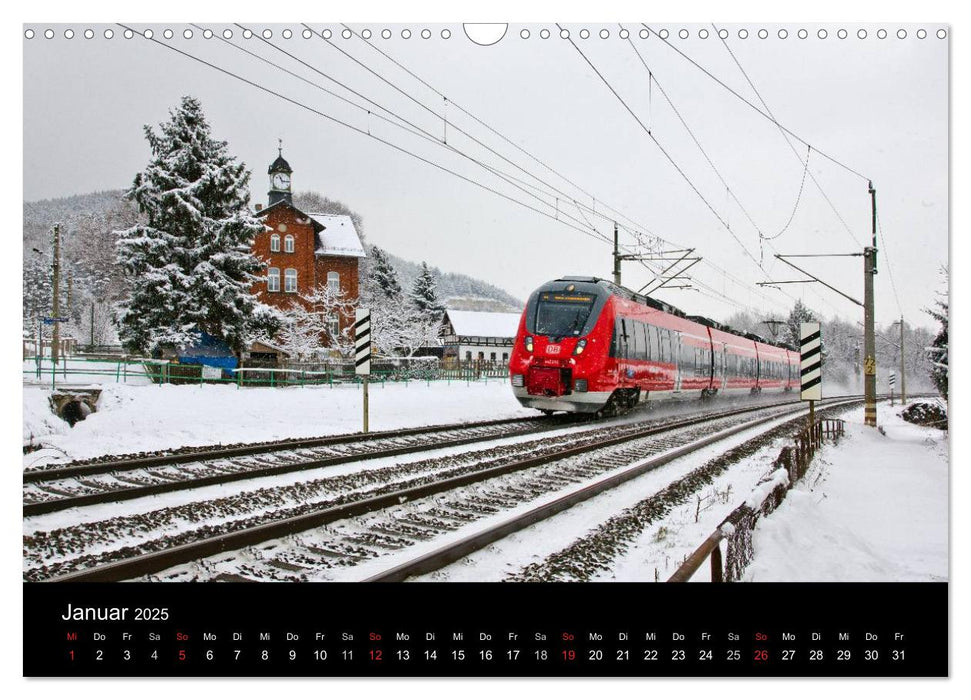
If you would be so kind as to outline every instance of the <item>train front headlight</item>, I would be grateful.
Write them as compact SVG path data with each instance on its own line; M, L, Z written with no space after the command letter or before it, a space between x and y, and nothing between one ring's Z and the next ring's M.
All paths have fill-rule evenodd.
M585 348L587 343L587 339L580 339L575 347L573 354L578 355L582 354Z
M534 346L534 340L532 336L526 336L524 340L525 347L528 352L532 353Z

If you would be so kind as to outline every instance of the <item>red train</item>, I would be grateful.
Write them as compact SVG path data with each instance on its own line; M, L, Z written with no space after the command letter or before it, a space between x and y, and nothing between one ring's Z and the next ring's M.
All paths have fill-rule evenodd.
M522 404L545 412L560 411L592 413L623 411L641 402L670 398L690 398L730 394L791 391L799 388L800 364L798 352L770 344L754 334L744 334L702 317L687 316L673 307L596 277L565 277L543 285L531 295L521 319L509 367L514 394Z

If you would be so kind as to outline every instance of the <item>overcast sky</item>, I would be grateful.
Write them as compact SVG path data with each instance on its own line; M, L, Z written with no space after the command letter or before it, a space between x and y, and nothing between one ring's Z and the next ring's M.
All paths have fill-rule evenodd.
M200 98L215 135L252 170L252 201L266 203L267 167L281 137L296 191L311 190L342 201L363 216L367 240L406 258L491 281L523 299L542 282L565 274L611 276L611 219L622 215L621 243L637 251L633 230L664 239L661 249L692 248L704 260L690 269L689 290L663 290L655 295L690 312L723 318L741 308L779 319L799 297L823 315L862 320L862 309L817 284L759 288L760 281L798 279L800 274L776 260L773 254L858 253L870 237L870 201L865 177L874 180L881 224L876 299L878 323L886 324L903 314L911 324L935 325L923 312L943 283L938 268L948 263L948 43L935 35L940 25L862 25L728 24L727 48L710 25L650 24L669 38L639 38L640 25L625 24L641 57L613 24L563 24L579 48L630 108L630 112L555 25L511 25L500 43L484 48L469 41L461 25L350 25L355 32L372 31L371 41L341 38L339 24L311 24L314 31L332 30L333 39L301 38L302 25L252 25L273 32L268 44L232 25L199 25L233 32L232 42L298 75L302 81L186 24L132 25L140 32L150 26L164 46L137 36L127 40L117 25L27 25L37 33L24 44L24 199L31 200L126 187L150 157L142 126L159 124L185 94ZM759 100L729 52L729 47L780 124L858 173L854 174L813 151L808 164L823 196L777 128L682 56L673 46L754 104ZM843 257L794 261L862 301L862 259ZM382 143L375 136L550 215L543 215ZM654 277L643 265L624 262L624 284L637 290ZM288 102L171 50L195 55L294 101ZM532 197L476 164L475 159L525 182ZM395 127L377 116L406 119L439 143ZM537 162L458 109L466 110L536 158ZM368 45L379 48L428 84L423 85ZM412 97L400 93L334 47L343 50ZM526 172L459 133L464 129ZM708 156L704 156L665 98L662 89ZM337 92L365 108L350 106L320 88ZM808 148L793 139L799 158ZM346 122L343 126L307 108Z

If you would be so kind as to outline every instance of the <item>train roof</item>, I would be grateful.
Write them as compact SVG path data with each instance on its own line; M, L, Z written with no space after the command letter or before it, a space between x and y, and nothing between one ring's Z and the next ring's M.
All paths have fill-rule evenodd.
M560 282L578 282L598 285L613 294L667 313L728 333L749 339L759 343L792 351L797 351L787 344L771 342L763 337L751 332L744 332L700 315L688 315L676 307L656 299L638 293L605 279L589 276L564 276L555 281Z

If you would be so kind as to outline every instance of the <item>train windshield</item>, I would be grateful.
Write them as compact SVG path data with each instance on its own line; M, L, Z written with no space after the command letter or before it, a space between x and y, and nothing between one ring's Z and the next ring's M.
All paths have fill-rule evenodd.
M574 337L580 335L590 315L596 296L591 294L544 292L539 295L533 332L538 335L558 337Z

